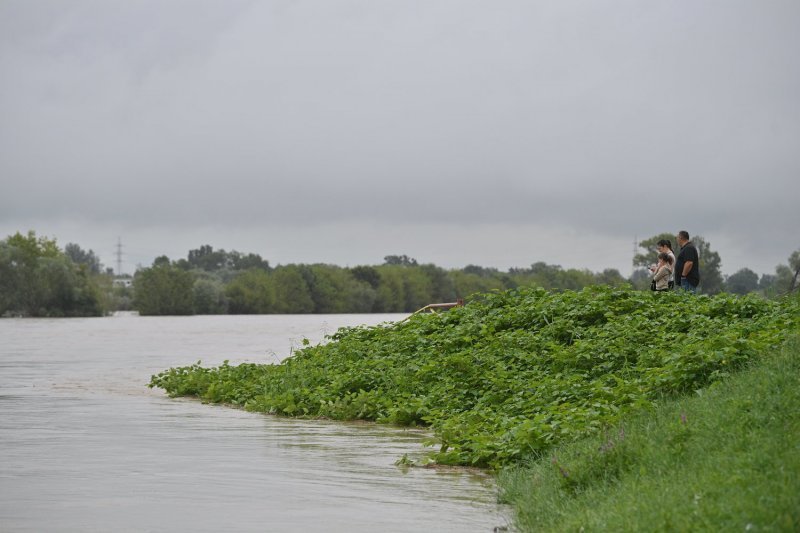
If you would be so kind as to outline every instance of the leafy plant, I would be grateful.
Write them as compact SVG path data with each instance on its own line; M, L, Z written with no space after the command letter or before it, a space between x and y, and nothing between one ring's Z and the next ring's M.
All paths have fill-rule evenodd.
M439 314L415 315L399 323L339 329L326 344L305 347L279 365L226 365L210 369L197 366L170 369L151 378L150 387L161 387L173 396L195 396L205 401L238 404L250 410L281 415L373 420L384 423L431 426L439 449L431 455L440 463L496 467L531 456L542 456L557 443L599 433L618 422L621 416L666 396L699 389L721 379L785 339L787 332L798 328L800 299L768 301L752 296L696 296L677 293L653 294L630 289L595 286L576 292L553 293L542 289L523 288L487 294L463 307Z

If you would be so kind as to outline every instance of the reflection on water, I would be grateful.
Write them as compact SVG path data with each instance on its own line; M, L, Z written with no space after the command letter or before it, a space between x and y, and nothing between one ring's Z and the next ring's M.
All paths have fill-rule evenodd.
M489 531L507 520L496 504L492 478L479 473L397 468L393 463L404 454L421 454L424 432L367 424L282 419L186 400L171 400L145 387L152 373L202 360L207 365L244 362L278 362L306 337L315 342L342 326L398 319L396 315L331 315L323 316L118 317L85 319L34 320L0 319L0 530L5 531L412 531Z

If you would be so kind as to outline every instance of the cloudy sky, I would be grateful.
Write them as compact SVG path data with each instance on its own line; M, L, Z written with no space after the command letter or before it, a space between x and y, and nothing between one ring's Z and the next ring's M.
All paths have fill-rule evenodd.
M111 267L118 237L122 240L126 272L164 253L175 260L201 245L259 253L273 264L322 262L342 265L377 264L387 254L404 254L449 268L475 264L506 269L539 261L594 270L613 268L630 275L634 239L684 229L703 236L721 256L725 274L746 267L767 274L800 246L800 59L800 3L796 0L575 1L511 0L125 0L0 0L0 238L27 229L93 250Z

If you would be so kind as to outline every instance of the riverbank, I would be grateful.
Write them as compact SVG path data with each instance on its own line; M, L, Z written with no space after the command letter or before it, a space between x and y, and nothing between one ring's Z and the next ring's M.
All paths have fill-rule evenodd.
M653 409L627 418L601 434L556 448L549 455L526 466L506 469L498 476L504 501L515 506L519 531L800 531L800 336L795 336L779 351L765 355L746 370L694 394L660 403Z
M561 442L572 441L616 424L624 414L646 407L664 397L698 389L720 380L786 339L787 331L799 328L798 299L771 302L757 297L697 296L678 293L658 294L605 287L591 287L581 291L554 293L539 289L521 289L493 293L462 308L434 315L416 315L401 323L340 329L325 345L306 345L279 365L242 364L205 368L199 364L167 370L153 377L149 386L162 388L173 396L194 396L208 402L233 404L252 411L291 416L345 420L361 419L400 425L430 426L434 431L436 448L430 458L438 463L496 468L542 454Z

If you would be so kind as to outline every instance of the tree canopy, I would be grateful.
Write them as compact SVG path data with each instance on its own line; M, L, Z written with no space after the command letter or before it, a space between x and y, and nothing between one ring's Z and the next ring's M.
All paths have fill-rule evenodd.
M33 230L24 235L17 233L0 242L0 317L7 314L27 316L94 316L104 313L103 298L98 285L91 276L93 269L85 263L76 263L59 248L55 240L37 236ZM98 272L101 266L98 260L96 264Z
M726 291L735 294L743 295L758 290L759 278L755 272L748 268L743 268L726 278L725 283Z
M134 277L134 306L141 315L189 315L195 313L193 291L194 277L189 273L158 258L152 268L139 270Z

